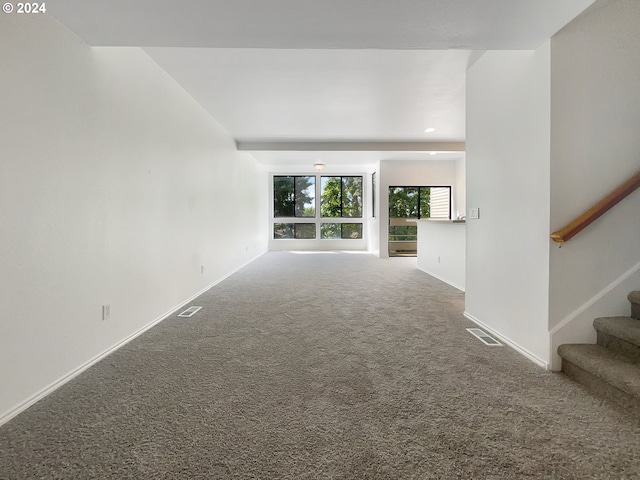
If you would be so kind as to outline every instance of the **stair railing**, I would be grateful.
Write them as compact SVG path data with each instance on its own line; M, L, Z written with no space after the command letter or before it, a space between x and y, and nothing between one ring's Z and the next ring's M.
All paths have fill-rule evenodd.
M636 174L605 197L581 215L576 218L560 230L553 232L550 236L552 240L559 243L563 243L569 240L633 192L640 187L640 170Z

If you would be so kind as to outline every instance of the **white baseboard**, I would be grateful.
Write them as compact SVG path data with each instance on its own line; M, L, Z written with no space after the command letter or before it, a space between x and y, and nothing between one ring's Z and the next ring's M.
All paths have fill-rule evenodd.
M549 363L530 352L526 349L493 329L466 311L463 314L465 317L484 329L489 333L519 353L538 365L546 369L549 369Z
M419 270L445 283L446 283L463 292L465 292L465 288L457 284L452 282L447 279L427 270L419 266L417 266L418 270Z
M618 286L635 274L640 271L640 262L639 262L605 287L590 299L560 321L555 327L550 330L550 335L553 335L573 321L581 314L587 310L603 298Z
M106 357L167 318L174 312L237 272L266 253L266 250L241 265L229 273L218 279L203 289L169 310L168 311L108 349L94 357L60 378L16 406L0 417L0 426L12 419L80 374Z
M596 332L593 326L593 320L598 317L611 316L628 316L629 306L627 296L630 291L636 290L640 280L640 262L639 262L603 288L587 301L564 318L549 331L549 356L552 370L557 371L561 370L562 361L556 350L562 343L596 343Z

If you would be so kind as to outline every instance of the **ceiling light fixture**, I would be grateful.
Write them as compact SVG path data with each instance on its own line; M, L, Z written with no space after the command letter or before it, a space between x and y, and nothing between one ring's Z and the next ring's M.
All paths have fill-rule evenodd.
M437 154L437 152L433 152L433 151L428 154L432 156L433 156Z
M318 162L314 164L314 168L317 170L323 170L325 166L325 164L320 162Z
M436 128L432 127L429 127L424 130L425 133L432 133L436 131Z

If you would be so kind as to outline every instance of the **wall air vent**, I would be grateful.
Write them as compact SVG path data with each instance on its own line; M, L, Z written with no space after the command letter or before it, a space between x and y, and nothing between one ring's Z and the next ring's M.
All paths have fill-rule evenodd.
M201 306L192 306L187 309L178 315L178 317L190 317L192 316L202 308Z
M466 330L479 339L487 345L492 346L502 346L502 344L490 336L482 330L477 328L467 328Z

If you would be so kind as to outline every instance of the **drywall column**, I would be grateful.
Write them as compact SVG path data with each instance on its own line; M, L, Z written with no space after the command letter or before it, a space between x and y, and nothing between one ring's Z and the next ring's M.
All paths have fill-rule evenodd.
M494 332L537 363L546 366L548 359L548 311L549 235L550 47L548 42L535 51L491 51L486 53L468 70L467 81L466 167L467 209L466 315ZM470 208L479 208L479 219L470 219Z

